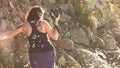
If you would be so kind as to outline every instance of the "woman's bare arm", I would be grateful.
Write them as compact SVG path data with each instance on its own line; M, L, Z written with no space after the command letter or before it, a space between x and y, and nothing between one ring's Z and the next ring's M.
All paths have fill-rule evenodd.
M60 18L60 15L54 19L54 23L52 24L54 24L54 28L52 29L50 25L49 26L48 22L45 23L45 27L47 34L48 32L49 37L53 39L54 40L58 40L58 28L55 28L58 26L58 22Z
M0 40L8 39L13 37L23 31L24 31L24 25L20 25L20 26L13 30L7 33L0 35Z
M49 26L48 22L45 22L45 26L44 24L45 28L45 29L49 37L53 40L57 40L58 38L58 32L56 28L54 28L52 29L50 25Z

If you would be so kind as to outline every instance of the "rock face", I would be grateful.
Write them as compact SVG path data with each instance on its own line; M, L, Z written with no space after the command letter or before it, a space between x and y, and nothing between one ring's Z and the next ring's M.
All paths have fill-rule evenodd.
M59 35L60 37L58 41L53 42L55 46L57 54L56 57L56 68L120 68L120 61L119 63L120 57L120 11L120 0L0 0L0 34L2 34L11 31L11 30L16 28L19 24L24 23L25 17L26 12L30 6L37 5L42 5L46 12L45 14L45 18L52 26L52 19L50 18L49 13L50 9L57 7L62 7L63 11L61 14L61 19L59 24L59 28L60 32ZM0 68L28 68L30 67L29 63L29 59L28 50L29 46L28 42L23 33L21 33L11 39L0 41Z
M57 42L56 40L56 45L67 50L71 50L69 51L74 50L74 44L72 40L66 38L63 38L59 39Z
M14 68L14 60L13 62L14 58L14 53L12 52L14 52L13 47L12 43L13 45L13 40L12 39L10 40L6 40L0 41L0 68ZM6 21L2 19L0 19L0 25L1 23L0 28L0 34L4 34L3 33L8 31L12 29L13 29L13 25L12 22ZM9 29L6 28L10 27L9 28ZM6 66L6 64L7 64L7 65Z
M79 49L78 52L75 53L77 53L75 57L76 57L76 58L79 62L81 65L81 67L89 68L93 67L91 68L112 68L107 62L102 59L96 54L89 51L83 49Z
M73 41L74 40L75 43L83 44L87 46L89 46L89 41L85 32L83 29L78 27L78 28L71 29L69 32L70 32L70 37Z

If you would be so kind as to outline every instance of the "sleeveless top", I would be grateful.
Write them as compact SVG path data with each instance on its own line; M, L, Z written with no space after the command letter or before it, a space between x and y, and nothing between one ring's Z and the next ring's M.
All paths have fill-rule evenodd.
M31 22L30 24L32 28L32 32L30 36L29 35L28 40L30 45L29 49L29 53L33 53L44 52L55 50L54 49L52 45L49 40L48 35L47 37L47 33L43 33L38 31L37 26L35 25L36 24ZM34 22L38 22L36 21L32 21ZM39 22L40 24L40 21L37 21Z

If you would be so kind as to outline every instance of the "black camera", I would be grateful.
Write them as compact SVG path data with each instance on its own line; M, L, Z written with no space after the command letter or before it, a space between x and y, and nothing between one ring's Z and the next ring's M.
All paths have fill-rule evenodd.
M55 16L56 17L60 16L58 15L61 14L62 10L62 8L60 7L56 8L53 8L51 11L51 13L52 11Z

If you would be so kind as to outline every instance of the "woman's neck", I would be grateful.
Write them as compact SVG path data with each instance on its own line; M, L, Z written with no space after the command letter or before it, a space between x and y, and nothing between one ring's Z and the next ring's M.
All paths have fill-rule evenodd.
M38 19L41 21L44 19L42 18Z

